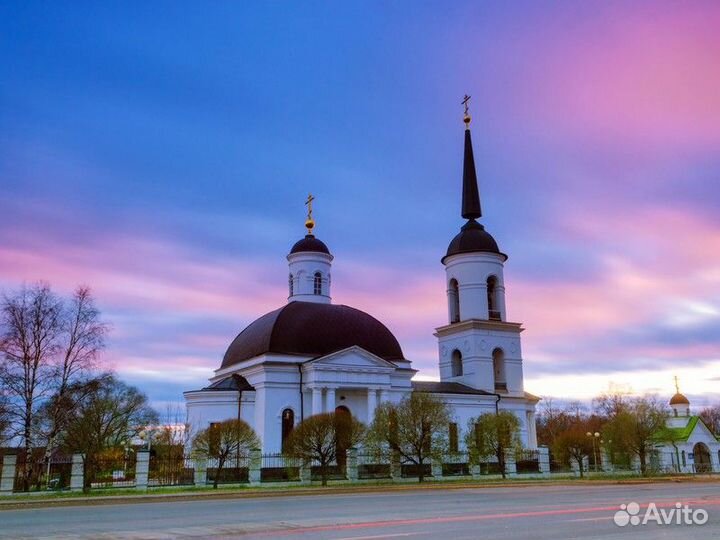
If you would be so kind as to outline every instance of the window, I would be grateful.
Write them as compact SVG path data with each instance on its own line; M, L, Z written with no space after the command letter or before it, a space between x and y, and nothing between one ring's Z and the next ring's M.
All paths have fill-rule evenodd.
M449 452L458 452L459 447L458 444L458 427L457 423L449 423Z
M289 296L293 296L293 276L291 273L289 276Z
M449 313L450 323L456 323L460 321L460 317L459 294L458 284L457 280L453 278L449 281L448 293Z
M322 293L322 275L319 271L314 274L314 288L313 290L315 295L321 295Z
M491 276L487 278L487 295L489 319L494 320L501 320L500 313L497 306L497 280L495 276Z
M462 355L458 349L453 351L451 359L451 369L453 377L462 376L463 374Z
M674 415L676 417L678 417L678 413L677 409L673 409Z
M507 390L504 353L502 349L498 348L495 348L492 353L495 390Z
M294 412L291 408L287 408L282 411L281 418L282 421L281 442L283 450L284 450L287 438L288 438L294 427Z
M681 454L682 462L682 466L685 467L687 463L686 462L686 452L683 450Z

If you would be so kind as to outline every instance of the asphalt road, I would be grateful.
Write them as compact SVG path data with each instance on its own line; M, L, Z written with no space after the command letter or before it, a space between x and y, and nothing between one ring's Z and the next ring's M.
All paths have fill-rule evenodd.
M245 538L330 539L338 540L425 539L454 540L488 538L495 540L523 538L538 540L611 538L616 539L720 539L720 483L668 483L664 484L508 487L504 488L416 490L379 493L333 494L246 499L202 500L65 507L0 511L0 538L73 538L92 539ZM703 525L616 525L613 518L620 504L634 502L641 504L640 517L644 515L646 505L652 502L666 512L674 509L676 502L689 503L691 508L707 510L709 520Z

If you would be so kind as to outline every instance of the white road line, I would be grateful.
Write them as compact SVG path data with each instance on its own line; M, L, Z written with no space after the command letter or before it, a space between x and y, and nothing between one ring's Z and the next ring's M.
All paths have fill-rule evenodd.
M415 536L420 533L396 533L394 534L389 534L366 536L362 536L346 537L335 539L338 540L374 540L388 538L404 537L411 536Z

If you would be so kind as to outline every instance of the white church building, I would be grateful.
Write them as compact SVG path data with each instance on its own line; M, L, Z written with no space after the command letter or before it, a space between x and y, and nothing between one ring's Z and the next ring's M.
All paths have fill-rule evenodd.
M440 382L412 381L416 371L391 331L375 317L349 306L331 303L331 270L334 258L327 246L313 234L312 197L308 199L307 235L293 245L287 257L289 271L287 303L252 322L232 341L218 369L203 389L184 392L191 434L213 423L238 417L250 424L261 439L263 452L279 452L290 431L303 419L322 412L345 410L364 423L371 424L377 404L387 401L398 402L412 391L433 393L449 405L454 422L447 428L461 444L469 418L499 410L512 411L520 420L522 444L528 448L536 448L535 409L538 398L524 391L520 323L509 321L506 309L504 267L507 257L479 221L481 210L467 110L465 116L462 216L466 221L442 258L446 278L437 282L447 291L448 319L434 331L438 341Z
M665 427L653 436L654 444L653 465L660 470L687 473L701 473L720 472L720 438L709 429L700 417L691 413L690 400L680 392L676 381L676 392L669 401L671 415L667 418Z

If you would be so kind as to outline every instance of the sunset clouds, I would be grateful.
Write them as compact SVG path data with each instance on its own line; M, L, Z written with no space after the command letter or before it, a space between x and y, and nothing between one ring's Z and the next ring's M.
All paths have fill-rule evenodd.
M158 402L180 400L182 390L203 386L233 337L252 320L287 301L287 251L303 233L303 201L309 191L316 195L317 233L333 251L333 300L368 311L388 325L422 376L437 375L434 328L447 322L442 254L462 223L459 213L462 147L461 95L472 94L473 136L485 225L509 257L506 270L508 317L524 324L523 345L527 389L535 394L585 399L615 383L668 395L677 374L684 391L697 403L720 399L720 40L720 8L713 2L530 3L439 6L346 4L311 8L264 5L161 10L150 7L138 18L110 8L67 12L53 5L0 8L3 32L0 101L0 289L9 290L39 279L66 293L80 283L89 284L113 329L106 360Z

